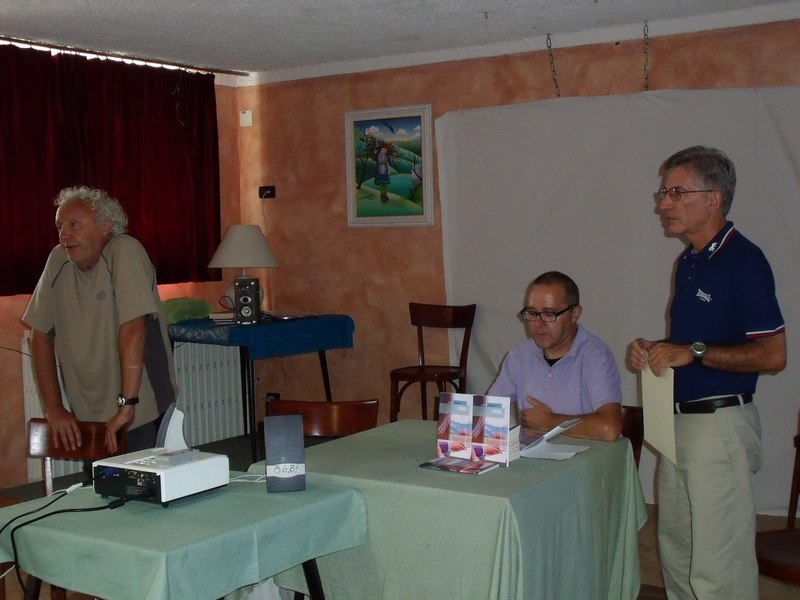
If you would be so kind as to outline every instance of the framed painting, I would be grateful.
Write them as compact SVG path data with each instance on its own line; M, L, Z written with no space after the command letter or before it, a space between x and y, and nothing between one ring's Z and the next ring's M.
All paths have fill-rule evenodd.
M345 115L346 157L349 227L433 226L433 199L431 141L431 105L419 105L378 110L350 112Z

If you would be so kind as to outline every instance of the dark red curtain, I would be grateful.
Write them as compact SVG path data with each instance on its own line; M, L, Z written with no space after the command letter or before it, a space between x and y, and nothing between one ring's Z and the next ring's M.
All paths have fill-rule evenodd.
M121 202L129 217L129 232L143 243L156 267L159 283L216 280L220 276L206 267L219 242L219 170L214 75L125 64L121 62L45 52L0 45L0 137L0 251L4 274L0 279L0 296L32 292L50 249L57 243L54 199L60 189L80 184L104 189Z

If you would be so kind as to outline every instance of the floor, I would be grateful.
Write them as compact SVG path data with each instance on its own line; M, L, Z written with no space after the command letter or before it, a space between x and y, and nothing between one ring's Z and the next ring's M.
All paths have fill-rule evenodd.
M642 585L638 600L666 600L657 552L656 527L657 506L647 505L649 517L639 534L639 548L642 578ZM249 442L245 436L199 446L204 451L227 454L229 458L232 470L245 471L251 463ZM760 579L760 600L800 600L800 587L791 586L763 576ZM43 486L39 482L13 488L0 489L0 495L25 500L43 495ZM7 600L22 600L23 597L13 571L6 578ZM757 524L759 530L778 529L785 525L785 519L779 517L759 516ZM56 480L55 489L61 489L85 478L81 475L71 475ZM67 596L69 600L91 600L91 597L81 594L68 592ZM49 586L43 585L41 599L46 600L50 599Z

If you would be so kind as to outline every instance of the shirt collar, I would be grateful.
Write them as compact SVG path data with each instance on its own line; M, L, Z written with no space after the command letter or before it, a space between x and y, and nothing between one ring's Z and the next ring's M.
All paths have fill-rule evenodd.
M709 260L727 244L731 237L734 231L734 225L732 221L727 221L725 225L709 242L700 252L694 253L691 243L686 249L682 258L692 258L696 260Z
M577 326L578 330L576 336L573 340L571 346L563 356L559 360L559 361L569 357L573 357L577 355L579 347L583 344L587 336L587 332L579 322ZM536 345L532 339L528 338L527 341L531 347L531 352L539 356L544 360L544 351Z

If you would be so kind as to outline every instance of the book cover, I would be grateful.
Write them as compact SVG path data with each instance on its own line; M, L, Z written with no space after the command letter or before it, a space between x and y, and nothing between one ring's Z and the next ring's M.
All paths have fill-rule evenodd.
M470 459L471 455L472 432L473 426L472 420L473 402L473 396L469 394L451 393L449 398L450 402L449 455L451 457Z
M490 396L482 396L485 403L484 413L485 417L484 430L484 456L486 460L508 465L510 458L510 411L511 401L510 397Z
M438 408L439 414L439 418L437 430L437 444L436 457L448 456L450 451L450 431L452 394L448 393L441 393Z
M484 441L486 396L473 395L472 400L472 428L471 451L471 460L475 461L484 459L485 453Z
M444 456L422 463L418 466L425 468L450 472L479 475L491 470L499 466L499 463L487 461L474 461L469 459L450 457Z

